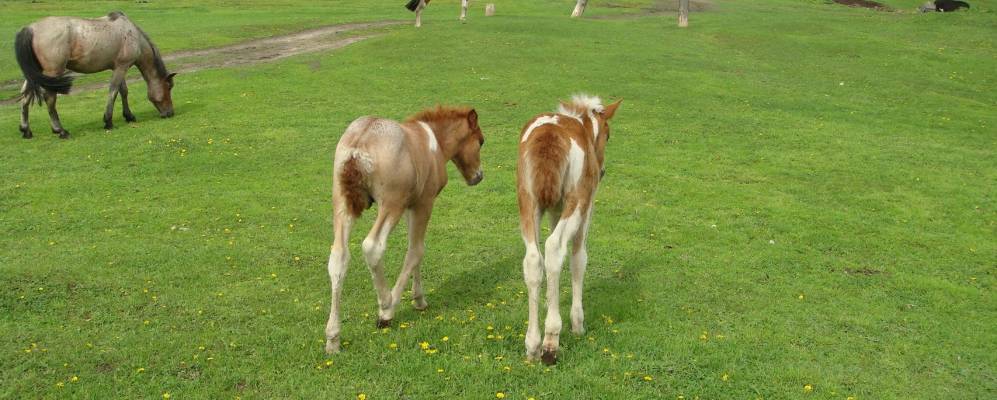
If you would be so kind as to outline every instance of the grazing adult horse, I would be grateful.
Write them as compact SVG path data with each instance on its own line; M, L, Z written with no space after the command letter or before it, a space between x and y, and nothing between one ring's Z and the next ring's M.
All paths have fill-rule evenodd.
M620 101L604 107L598 97L575 95L570 103L561 103L557 113L540 114L525 124L521 133L517 172L517 190L522 234L526 249L523 265L524 278L528 291L529 316L525 343L527 356L531 361L540 357L545 364L555 364L562 322L559 310L559 277L569 240L573 243L570 261L572 288L571 324L573 333L584 334L584 317L582 305L583 278L587 262L586 240L594 206L594 196L604 171L604 154L610 131L608 123L620 105ZM547 281L547 312L542 352L538 318L538 300L542 274L541 266L545 269ZM538 241L542 216L546 211L550 216L553 230L545 243L543 255L539 250Z
M328 267L331 283L331 306L326 331L326 353L338 353L340 344L340 295L349 259L348 241L354 221L375 201L378 205L378 214L371 230L362 243L362 249L376 289L379 308L377 327L388 327L401 298L402 292L411 273L415 309L423 310L427 307L421 283L420 263L424 253L424 237L435 199L447 182L446 163L452 160L469 185L477 185L483 178L480 163L480 149L484 142L476 111L469 108L438 107L417 113L402 123L391 120L368 116L357 119L348 126L336 148L333 180L334 236ZM385 283L383 261L388 236L402 215L408 213L409 245L403 266L394 286L390 291Z
M20 127L22 137L29 138L33 136L29 126L29 110L32 103L43 99L47 105L53 132L59 134L59 138L67 138L70 134L62 126L56 108L57 94L68 94L73 80L66 72L92 73L108 70L113 70L104 118L105 129L112 129L113 110L116 97L121 93L123 114L126 121L132 122L136 120L129 107L127 97L126 72L133 64L138 67L148 86L148 97L163 118L174 115L171 93L175 73L168 73L158 50L146 34L121 12L112 12L106 16L94 19L85 19L73 17L47 17L31 24L17 33L15 43L16 57L25 79L21 92L22 109Z

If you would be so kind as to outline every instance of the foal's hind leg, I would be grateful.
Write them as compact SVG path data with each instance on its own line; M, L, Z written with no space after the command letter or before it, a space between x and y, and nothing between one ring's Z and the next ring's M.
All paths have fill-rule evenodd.
M331 302L329 318L325 329L326 339L325 351L330 354L338 352L340 348L340 317L341 291L348 267L349 257L348 242L354 218L345 210L337 210L334 220L334 239L328 264L328 271L331 283Z
M44 92L44 96L51 122L52 132L59 135L60 138L64 139L69 137L69 132L65 130L62 126L58 113L56 109L57 93L46 90Z
M546 364L551 365L556 363L556 355L559 345L559 336L562 326L562 321L559 310L559 278L569 239L575 235L581 225L582 217L580 207L566 208L553 231L546 241L544 263L547 281L547 314L545 322L545 335L542 347L541 359Z
M584 274L587 266L587 235L592 213L592 207L591 204L585 218L581 223L580 228L572 240L572 255L570 260L572 291L572 305L570 311L571 324L573 333L579 335L584 334L585 330L584 325L584 312L582 303Z
M119 89L119 93L121 96L123 115L126 122L135 122L136 118L130 109L128 101L128 91L127 84L125 79L123 79Z
M405 208L397 207L382 202L378 208L378 215L370 232L363 242L362 247L365 258L372 275L373 282L378 296L379 312L377 327L381 328L389 326L393 311L391 307L392 303L392 297L384 277L383 256L385 252L387 240L389 235L398 221Z
M526 355L529 360L534 361L540 356L540 348L541 340L539 322L539 291L543 275L543 259L538 246L539 229L542 211L533 209L531 205L520 211L522 234L526 250L522 264L524 279L528 292L528 325L525 339ZM521 197L521 208L524 201L532 201L528 196L525 200Z

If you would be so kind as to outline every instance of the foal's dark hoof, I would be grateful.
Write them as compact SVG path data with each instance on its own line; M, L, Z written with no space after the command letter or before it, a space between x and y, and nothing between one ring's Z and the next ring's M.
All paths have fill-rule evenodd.
M131 114L126 114L125 113L124 118L126 121L127 122L136 122L137 120L135 116Z
M64 130L58 131L53 130L53 133L58 134L58 137L61 139L65 139L69 138L70 133L67 131L63 129Z
M105 123L104 128L105 130L109 130L113 129L113 122L108 121L106 122Z
M391 323L391 319L386 320L378 318L376 325L377 329L381 329L390 327Z
M556 351L548 351L546 350L542 352L541 361L546 365L550 366L556 364L557 360Z
M23 127L19 128L19 129L22 134L22 138L26 139L30 139L33 137L33 133L31 132L29 128Z

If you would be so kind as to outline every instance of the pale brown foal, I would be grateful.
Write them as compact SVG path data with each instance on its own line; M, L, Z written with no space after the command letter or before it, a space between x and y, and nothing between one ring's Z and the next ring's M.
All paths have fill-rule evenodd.
M378 213L372 228L362 243L362 250L371 273L377 294L379 309L377 327L384 327L389 325L411 274L414 305L419 310L427 308L421 283L420 264L424 251L424 237L435 198L447 183L446 163L452 160L469 185L476 185L483 179L479 153L484 141L475 110L468 108L436 107L416 114L402 123L377 117L361 117L350 124L337 145L334 163L333 194L334 216L334 237L328 267L331 283L331 306L326 331L326 353L338 352L340 345L340 295L349 260L348 242L353 222L373 203L378 203ZM383 261L388 236L401 217L408 212L409 245L403 266L393 288L389 291L385 281Z
M570 263L572 278L572 302L571 313L572 331L577 334L584 333L584 318L582 304L582 284L587 261L586 239L591 219L595 192L604 171L604 152L610 131L608 123L618 108L620 101L604 107L598 97L577 95L568 103L562 103L557 113L547 113L536 116L524 125L521 134L517 173L518 198L522 233L526 251L523 263L524 278L528 291L529 317L525 342L527 357L532 360L540 357L545 364L555 364L562 322L559 310L559 277L569 240L573 243ZM547 277L547 312L542 354L538 312L539 290L544 269ZM545 212L551 215L552 232L545 242L543 255L538 246L541 219Z

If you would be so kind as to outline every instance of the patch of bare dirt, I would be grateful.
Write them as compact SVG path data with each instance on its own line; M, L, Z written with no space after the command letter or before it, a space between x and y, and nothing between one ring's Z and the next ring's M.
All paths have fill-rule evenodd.
M855 7L860 7L874 9L876 10L887 11L891 9L887 6L882 4L875 1L865 0L833 0L835 3L848 6Z
M627 19L666 14L678 13L679 7L679 0L658 0L645 7L623 3L607 3L600 6L611 8L616 8L633 9L637 12L618 15L593 16L592 19ZM689 9L690 12L701 12L709 10L713 5L712 1L708 0L690 0Z
M175 52L162 56L170 72L188 73L206 69L251 65L274 61L302 54L339 49L348 45L377 36L377 32L345 37L345 34L400 24L406 21L381 21L377 22L344 24L316 28L294 33L252 40L220 47ZM75 86L71 93L77 93L90 90L106 88L106 82ZM0 89L17 90L23 81L5 81ZM135 71L131 71L132 77L128 83L136 82L140 79ZM15 98L1 100L0 104L15 104Z

